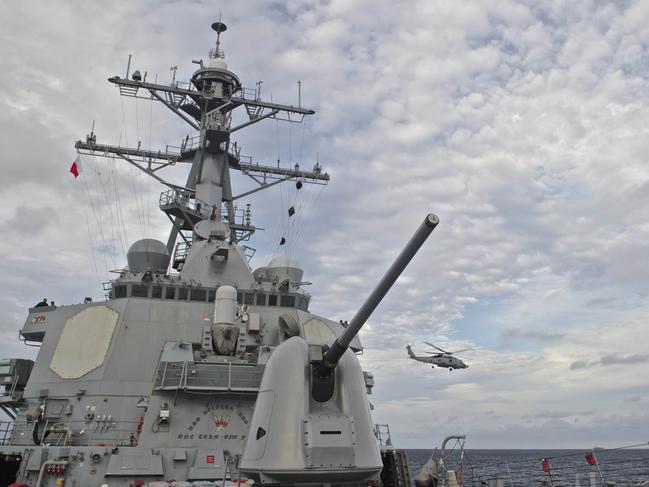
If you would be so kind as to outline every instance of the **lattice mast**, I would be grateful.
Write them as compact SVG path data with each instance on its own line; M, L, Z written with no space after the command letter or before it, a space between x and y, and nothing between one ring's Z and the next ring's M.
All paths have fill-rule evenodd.
M187 242L191 242L182 232L191 231L191 241L207 239L217 235L234 243L248 239L255 229L251 222L249 209L236 211L234 202L238 199L286 180L292 180L317 184L328 184L329 178L317 162L311 171L304 171L297 164L291 168L259 164L242 155L240 146L231 140L233 133L265 119L273 119L299 123L315 111L300 106L284 105L261 100L259 87L253 91L244 88L236 74L228 69L219 36L228 29L221 21L212 24L212 28L217 34L216 46L209 53L209 62L206 66L202 60L193 60L199 67L192 76L190 82L183 85L174 79L170 85L151 83L137 70L130 75L130 56L125 79L115 75L107 80L118 87L122 96L159 101L187 123L195 132L186 138L177 146L168 146L159 151L101 144L97 142L94 132L75 145L79 153L121 158L170 188L160 196L160 207L173 223L167 246L170 253L179 234ZM170 184L157 171L178 163L188 163L192 166L185 186ZM236 169L253 179L259 185L254 189L238 195L233 194L229 169ZM248 120L236 126L232 126L232 112L239 107L245 108Z

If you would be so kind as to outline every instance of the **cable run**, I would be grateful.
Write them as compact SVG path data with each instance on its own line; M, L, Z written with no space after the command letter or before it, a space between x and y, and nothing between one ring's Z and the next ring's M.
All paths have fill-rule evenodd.
M88 238L88 242L90 249L96 276L99 286L101 286L101 281L98 269L96 257L94 247L92 241L92 233L91 233L88 215L88 207L86 194L85 185L82 180L81 188L83 209L84 213L84 218L86 223Z

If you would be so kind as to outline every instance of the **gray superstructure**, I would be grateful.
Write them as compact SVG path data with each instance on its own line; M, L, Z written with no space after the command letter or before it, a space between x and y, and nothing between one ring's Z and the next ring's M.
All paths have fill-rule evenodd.
M139 71L109 78L123 96L157 99L197 131L174 148L157 151L100 144L93 132L75 145L79 153L121 158L168 186L159 199L160 208L173 223L168 243L147 239L135 242L128 251L126 266L110 284L106 302L31 308L20 334L23 340L40 346L36 362L15 360L0 363L5 389L0 406L14 420L1 429L0 487L13 483L34 486L222 486L238 483L264 483L288 485L368 485L379 481L384 459L375 436L367 395L373 386L373 375L362 371L355 354L363 349L356 333L435 226L438 219L430 214L392 267L349 325L309 313L309 295L303 288L303 270L295 258L275 256L266 267L252 271L243 242L254 233L250 211L237 208L234 202L252 191L236 196L231 185L230 169L239 170L259 183L257 191L283 181L324 184L330 180L317 163L311 170L258 164L241 156L239 146L231 140L232 133L267 118L298 121L315 112L302 107L262 101L258 90L249 93L227 66L219 43L225 24L216 21L217 43L206 65L201 61L188 86L151 84ZM189 177L184 187L168 183L157 170L179 164L190 165ZM234 127L231 111L244 106L248 120Z

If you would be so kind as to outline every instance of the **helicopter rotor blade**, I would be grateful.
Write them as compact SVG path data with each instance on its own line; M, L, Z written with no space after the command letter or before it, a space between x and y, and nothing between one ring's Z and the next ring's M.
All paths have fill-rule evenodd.
M422 342L442 352L443 353L450 353L431 343L426 341Z
M442 352L435 350L424 350L424 353L426 353L430 355L437 356L441 357L446 355L447 356L452 355L451 353L447 352Z
M461 353L469 351L471 351L474 349L470 348L464 348L466 349L461 349L454 352L452 353Z

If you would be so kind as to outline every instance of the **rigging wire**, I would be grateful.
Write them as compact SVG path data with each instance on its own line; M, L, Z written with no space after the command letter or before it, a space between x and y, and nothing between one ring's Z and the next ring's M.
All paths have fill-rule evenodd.
M308 198L304 197L301 199L298 211L298 219L295 224L297 228L293 239L295 247L297 248L306 226L304 222L312 210L317 204L324 190L325 185L320 185L320 188L315 197L316 198ZM300 151L300 164L303 164L304 139L306 130L306 124L308 119L306 119L302 128L302 137Z
M147 177L147 218L147 229L146 238L150 238L150 222L151 200L152 202L151 193L151 177ZM153 103L153 96L150 96L149 127L148 144L150 150L152 146L152 125ZM157 74L155 83L157 83Z
M295 214L286 213L284 218L287 218L287 235L288 242L287 249L287 255L292 258L294 249L293 242L293 233L295 229ZM287 213L291 207L295 210L295 206L297 197L297 191L293 186L293 189L287 189ZM294 164L292 150L292 124L289 122L288 129L288 158L289 164L292 168Z
M297 217L292 221L291 241L291 245L290 249L291 255L297 251L297 236L301 229L302 220L304 216L302 210L305 198L299 195L303 195L295 184L294 189L294 202L293 206L296 208ZM289 127L289 147L292 155L293 138L292 137L292 123ZM298 163L302 168L303 160L303 144L299 151ZM303 123L301 127L302 131L302 142L304 139L305 126ZM292 158L290 163L293 163Z
M98 185L101 189L104 197L107 203L110 220L111 240L110 245L112 253L114 266L116 265L115 258L116 250L115 245L115 241L119 241L123 254L125 250L120 230L118 218L115 212L115 207L114 200L111 189L112 189L111 180L112 178L110 169L111 167L109 162L108 166L109 170L105 183L102 179L102 172L97 169L97 177ZM93 155L93 161L95 168L100 167L96 157ZM103 214L102 216L101 223L104 224ZM104 206L98 201L98 206ZM97 200L99 197L99 193L97 193Z
M115 160L111 158L110 160L114 169L113 185L116 197L117 209L119 219L124 240L125 246L128 247L129 242L122 208L121 199L121 193L119 187L119 174L117 170L117 165L115 164Z
M118 241L123 254L128 246L128 241L121 203L118 181L117 170L114 159L109 157L107 171L100 171L97 157L93 154L92 163L87 158L84 164L94 172L95 186L96 191L94 200L90 197L88 176L82 180L87 190L86 203L92 210L95 215L100 235L104 236L104 225L103 210L104 204L108 204L108 213L110 217L110 227L111 235L110 246L105 238L102 244L105 251L110 249L112 262L115 267L117 250L115 241ZM105 201L99 201L99 186ZM119 144L121 144L122 132L120 127ZM122 111L122 125L124 121L123 110Z
M317 203L321 196L325 185L321 185L320 189L314 198L309 190L299 189L295 186L284 189L280 183L279 194L280 204L278 214L278 222L275 226L275 231L280 233L273 238L272 254L278 254L280 247L284 247L281 253L290 257L296 253L305 227L304 222L311 210ZM297 162L302 168L303 162L304 144L306 128L306 120L302 124L302 132L299 137L295 137L292 131L291 125L289 125L288 144L287 150L291 167ZM276 138L277 160L279 165L282 154L281 150L282 146L278 120L276 118ZM298 159L294 160L295 152L293 144L299 144ZM297 180L290 180L296 185ZM292 207L294 211L290 213Z
M106 194L109 204L110 215L115 237L114 240L118 241L120 247L123 255L126 249L124 244L117 211L116 199L113 190L113 181L114 177L113 170L113 166L109 162L106 176L106 180L104 184L102 184L102 188Z
M88 237L88 243L90 248L93 264L94 269L98 284L101 286L101 279L99 273L95 251L92 241L92 234L90 229L90 225L88 215L88 207L85 186L84 182L82 177L81 191L82 195L82 202Z
M280 238L286 238L287 223L285 214L285 210L284 195L283 185L281 182L279 185L280 203L278 215L279 220L276 226L279 230L280 234L276 236L272 254L276 254L279 252L279 248L282 246ZM275 119L276 129L277 157L277 164L279 165L281 160L280 145L280 139L279 120ZM272 101L272 92L271 94L271 103ZM283 251L286 252L286 247Z
M107 241L105 236L104 227L102 224L102 215L98 200L96 199L96 195L99 194L99 186L96 167L93 167L88 159L87 166L91 168L94 174L93 180L95 185L94 192L95 198L90 197L90 192L87 187L88 192L89 202L91 203L91 207L99 233L101 240L101 247L106 269L109 269L108 261L106 255L106 251L108 247Z
M82 186L86 196L86 200L94 218L97 226L99 235L101 240L104 263L106 269L110 268L109 267L108 262L106 255L106 251L107 247L106 240L101 223L101 219L98 213L98 208L95 207L95 203L90 196L89 185L90 184L86 182L86 178L82 178ZM86 167L92 169L94 172L95 170L87 159L86 163ZM93 241L91 237L91 246L93 246Z
M136 213L137 220L142 236L144 233L144 223L140 206L135 178L132 171L129 171L129 180L131 188L131 193L135 199L136 209L135 213ZM128 146L129 145L125 111L122 97L120 97L120 103L122 119L122 126L120 132L120 144L121 146L122 134L123 132L125 143ZM137 105L137 98L136 103Z
M325 188L325 185L320 185L320 188L315 197L305 204L303 209L300 210L301 217L305 219L316 206ZM307 225L303 225L301 220L294 239L297 246L303 234L303 231Z
M102 225L102 230L106 233L110 230L110 235L104 244L104 249L110 253L110 261L113 269L117 267L117 263L116 259L117 251L115 243L119 235L119 231L113 211L112 199L107 190L109 186L108 181L104 181L104 172L100 169L101 167L97 160L96 156L92 155L93 163L95 170L95 176L96 190L94 198L98 214L100 219L98 224ZM107 224L108 229L104 228Z
M288 153L289 151L288 158L289 162L292 166L293 162L292 139L292 126L293 124L289 122L288 127Z
M108 180L104 190L108 193L112 208L111 212L114 216L114 223L117 235L122 252L125 250L124 237L124 233L123 235L118 205L118 196L115 191L116 167L113 159L111 158L107 160L108 172Z
M145 202L144 189L145 183L141 171L138 171L139 193L140 203L142 211L142 238L146 238L146 209ZM139 124L139 100L137 97L135 100L136 132L138 144L139 149L141 145L140 131Z
M304 163L303 162L304 143L305 141L306 126L308 122L308 118L305 118L302 123L301 141L300 146L299 154L300 164Z
M141 236L144 234L144 222L142 216L142 211L140 207L140 198L138 197L137 184L136 179L131 170L131 174L129 179L130 181L132 193L135 199L136 211L137 220Z
M289 256L293 256L295 250L294 239L297 228L297 224L300 212L301 202L298 205L298 194L299 192L293 183L291 190L290 188L288 192L292 197L290 203L289 201L290 207L288 208L293 208L295 212L292 216L289 213L288 220L288 236L289 240L288 253Z

